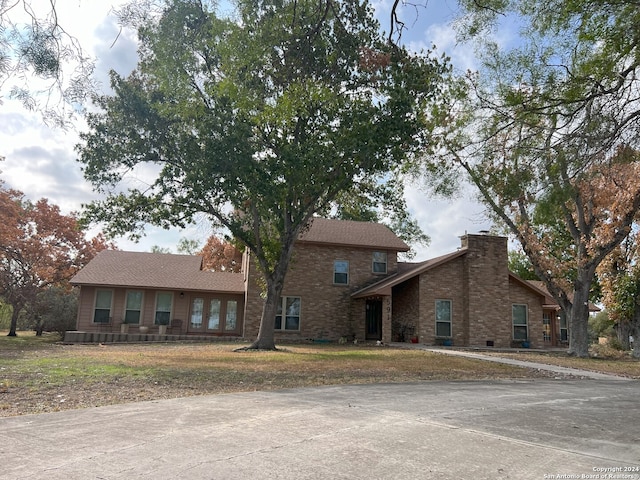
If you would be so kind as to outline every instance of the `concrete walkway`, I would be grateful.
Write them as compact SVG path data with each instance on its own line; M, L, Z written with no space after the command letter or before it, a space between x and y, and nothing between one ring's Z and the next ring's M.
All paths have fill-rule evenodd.
M391 345L398 348L410 348L423 350L441 354L459 356L480 360L506 364L521 367L528 368L555 373L559 375L569 375L574 377L606 380L633 381L630 378L616 375L551 365L496 356L484 354L480 352L473 352L466 350L459 350L443 347L435 347L417 344L395 343Z

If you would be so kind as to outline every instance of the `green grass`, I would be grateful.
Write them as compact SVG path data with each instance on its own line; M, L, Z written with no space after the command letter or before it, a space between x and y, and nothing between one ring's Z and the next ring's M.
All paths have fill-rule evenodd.
M206 394L344 384L421 382L436 380L466 380L532 378L548 376L543 372L496 363L449 356L418 350L405 350L367 345L307 344L282 346L277 352L252 351L236 352L239 344L209 343L205 344L177 343L63 345L55 334L36 337L30 332L21 332L17 338L0 334L0 416L20 415L144 400ZM601 368L640 378L640 362L624 359L571 359L557 355L531 353L525 354L528 360L559 364L576 362L591 369Z

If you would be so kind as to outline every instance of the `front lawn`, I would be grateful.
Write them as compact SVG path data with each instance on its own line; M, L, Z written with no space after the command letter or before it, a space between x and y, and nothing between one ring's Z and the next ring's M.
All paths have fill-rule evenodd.
M18 337L8 337L0 331L0 416L10 416L139 401L197 395L342 384L421 382L435 380L517 379L556 376L549 373L478 360L449 356L418 350L407 350L369 345L302 344L282 346L278 352L236 352L239 343L172 343L63 345L54 334L36 338L32 333L20 332ZM530 360L569 365L567 361L592 362L581 366L640 377L640 363L623 360L571 359L531 352L522 357Z

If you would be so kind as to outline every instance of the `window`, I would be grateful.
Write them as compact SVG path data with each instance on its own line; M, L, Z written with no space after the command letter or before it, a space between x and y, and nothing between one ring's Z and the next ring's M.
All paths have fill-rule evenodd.
M96 290L95 304L94 313L94 323L103 323L107 324L110 323L111 318L112 290Z
M387 273L387 252L373 252L373 262L372 269L373 273Z
M349 267L349 262L347 261L336 260L334 263L334 284L348 285L349 281L348 277Z
M513 337L514 340L528 340L527 312L527 305L515 304L512 307Z
M301 301L300 297L283 297L277 311L275 322L275 329L280 330L291 331L300 329L300 321Z
M547 312L543 312L543 341L546 342L550 342L552 338L551 335L551 313Z
M237 323L237 301L233 300L228 300L226 307L226 315L225 330L232 331L236 329Z
M436 337L452 337L451 300L436 300L435 308L436 316Z
M560 334L560 340L563 342L568 342L568 335L567 320L566 315L562 311L558 317L559 318Z
M131 324L139 324L140 322L142 306L143 295L143 291L128 291L126 297L126 301L124 319L124 323Z
M203 317L203 313L204 299L196 297L192 301L190 323L190 328L194 329L198 329L202 327Z
M220 327L220 312L221 302L217 299L212 299L210 304L207 329L212 330L218 330Z
M156 301L155 322L153 322L157 325L169 325L170 322L171 310L173 294L168 292L159 292L156 297Z

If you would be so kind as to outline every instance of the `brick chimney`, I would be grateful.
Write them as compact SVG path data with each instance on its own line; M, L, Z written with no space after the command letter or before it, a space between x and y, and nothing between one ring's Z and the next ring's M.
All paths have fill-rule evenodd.
M466 278L464 283L466 306L466 315L465 322L468 327L468 345L473 346L486 346L488 341L493 341L496 347L508 347L510 343L511 308L509 296L509 283L507 238L485 234L465 234L461 239L461 246L469 252L465 256L465 274Z

